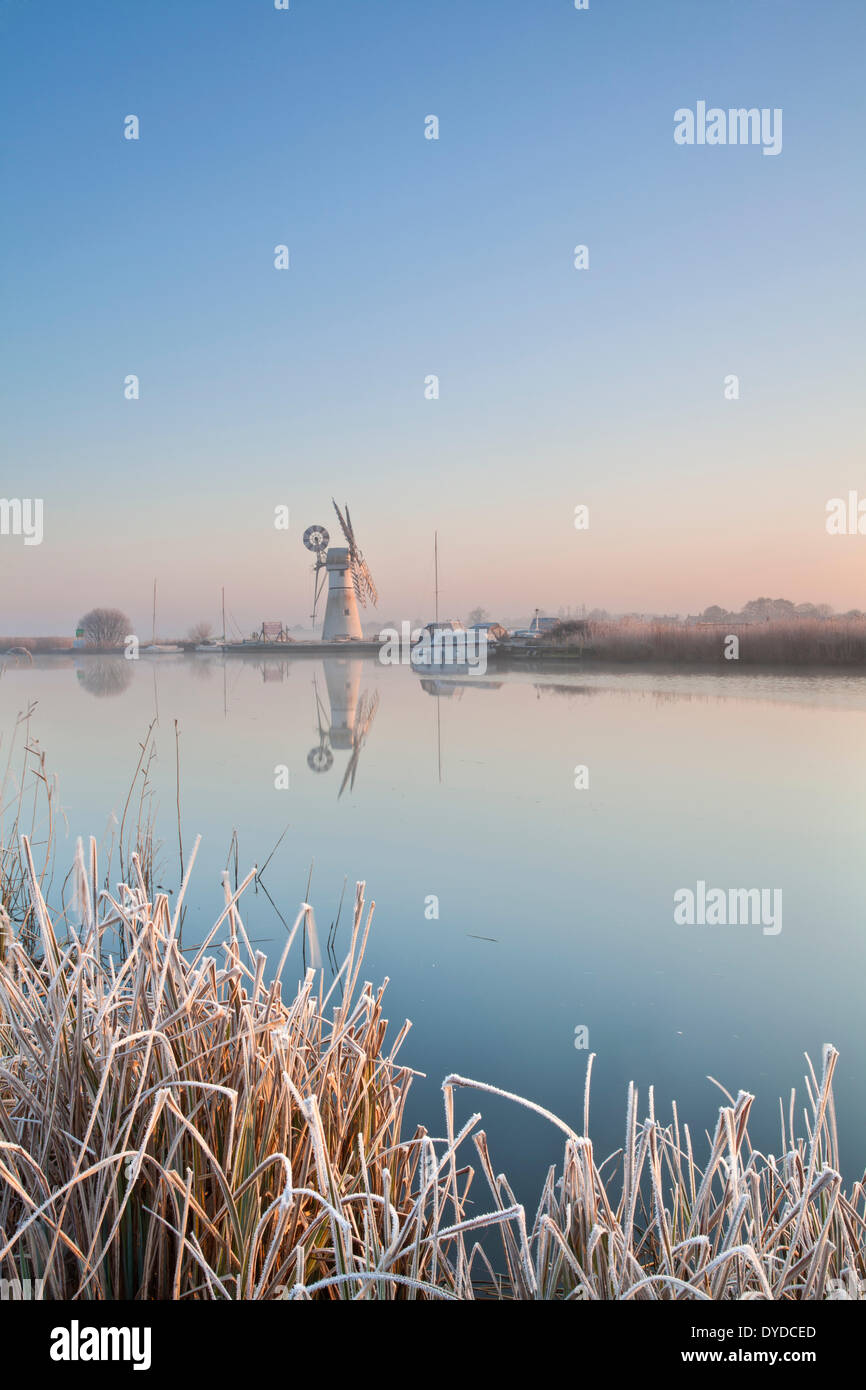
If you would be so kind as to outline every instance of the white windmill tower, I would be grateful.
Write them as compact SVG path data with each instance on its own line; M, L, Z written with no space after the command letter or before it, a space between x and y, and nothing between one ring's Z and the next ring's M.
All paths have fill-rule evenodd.
M316 554L313 622L315 625L315 612L326 572L328 576L328 592L322 637L322 641L340 641L361 640L363 635L358 608L358 599L365 607L369 596L375 606L378 601L378 595L368 567L354 537L348 507L345 508L345 517L332 499L341 528L347 542L346 546L333 547L329 545L330 537L324 527L317 525L307 528L303 538L305 546Z

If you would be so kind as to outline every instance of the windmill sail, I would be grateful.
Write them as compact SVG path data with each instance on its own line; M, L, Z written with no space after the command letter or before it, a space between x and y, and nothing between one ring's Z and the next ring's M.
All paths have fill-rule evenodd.
M366 607L368 599L376 606L378 602L378 593L368 566L355 537L348 506L345 506L345 516L333 497L332 502L348 547L353 587L360 603Z

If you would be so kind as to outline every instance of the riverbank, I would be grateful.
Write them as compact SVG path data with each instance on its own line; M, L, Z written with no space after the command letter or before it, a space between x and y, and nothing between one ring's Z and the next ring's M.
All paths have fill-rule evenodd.
M560 665L599 664L710 666L849 667L866 669L866 619L827 618L805 618L757 623L709 623L689 624L626 619L606 622L574 621L538 637L512 638L488 645L487 658L495 663L546 660ZM276 642L232 642L205 652L189 641L176 642L184 655L194 658L228 655L271 655L283 658L337 656L378 657L383 644L374 639L345 642L298 641ZM93 656L123 656L123 648L73 647L70 638L1 637L0 658L11 650L39 655L74 655L85 660ZM165 653L148 653L143 647L139 656L159 660Z
M183 948L182 923L195 849L175 902L153 888L142 860L133 855L127 884L104 889L95 842L79 847L71 873L78 920L63 918L46 903L29 842L23 837L15 922L4 912L0 952L0 1208L3 1212L0 1277L41 1279L45 1299L240 1299L824 1299L866 1278L864 1187L842 1190L831 1083L839 1054L827 1046L819 1074L809 1067L806 1137L795 1135L792 1102L778 1159L752 1150L747 1133L753 1097L743 1092L720 1108L707 1144L643 1108L635 1088L629 1088L624 1150L598 1166L589 1136L590 1056L582 1109L562 1120L531 1101L459 1075L444 1078L445 1120L408 1134L402 1118L414 1071L400 1056L410 1025L391 1031L383 1014L384 990L362 982L361 972L375 906L357 884L348 954L332 985L311 968L297 987L288 987L291 945L313 931L312 907L301 904L278 961L269 961L249 943L240 911L255 869L233 889L224 875L225 909L199 948ZM524 1209L498 1171L473 1106L487 1093L532 1111L559 1130L564 1150L559 1173L539 1174L539 1208Z
M802 619L756 623L714 623L688 624L634 620L565 623L542 639L503 644L503 651L512 657L558 661L594 661L606 664L637 664L712 665L731 668L740 665L807 667L818 666L866 667L866 620L837 618L823 619Z

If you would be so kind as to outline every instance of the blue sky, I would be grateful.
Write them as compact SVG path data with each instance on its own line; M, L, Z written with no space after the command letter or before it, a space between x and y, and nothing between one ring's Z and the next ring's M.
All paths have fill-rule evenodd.
M732 607L759 592L864 607L862 539L825 536L825 500L866 484L863 456L864 8L857 2L591 3L580 13L566 0L411 3L293 0L287 13L262 0L38 5L23 0L0 7L3 211L2 494L45 498L45 541L38 548L0 537L0 630L66 631L92 603L116 602L143 624L157 574L166 627L176 632L215 607L224 582L242 626L268 616L299 620L310 608L303 527L330 519L330 495L348 501L382 596L381 617L415 617L429 607L433 528L440 530L445 606L512 612L584 602L614 608L695 611L714 601ZM673 143L673 111L703 99L720 106L782 107L783 153L768 159L756 148L680 148ZM591 505L591 531L576 537L571 519L577 502ZM272 530L276 504L291 507L289 535ZM724 402L723 377L740 375L741 400ZM572 269L574 244L590 246L590 270ZM140 141L121 138L127 113L141 118ZM273 269L275 244L289 244L291 270ZM123 400L126 374L140 376L141 400ZM440 376L440 400L424 400L424 377ZM424 140L424 116L439 116L440 140Z

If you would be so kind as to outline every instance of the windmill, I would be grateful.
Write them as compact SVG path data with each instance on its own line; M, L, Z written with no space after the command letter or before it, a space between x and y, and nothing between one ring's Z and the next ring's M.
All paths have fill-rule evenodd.
M348 507L342 512L332 498L334 508L347 545L334 547L329 545L330 536L322 525L309 526L303 537L305 546L316 554L313 622L326 571L329 577L328 594L322 636L323 641L361 640L363 636L358 608L358 601L365 607L369 598L375 607L378 601L378 594L367 564L355 538Z

